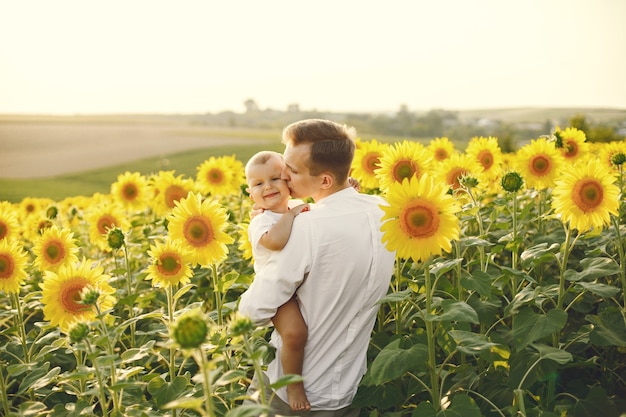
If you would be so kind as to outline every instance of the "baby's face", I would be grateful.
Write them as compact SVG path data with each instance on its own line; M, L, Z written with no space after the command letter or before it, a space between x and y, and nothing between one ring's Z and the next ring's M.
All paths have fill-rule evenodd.
M252 166L249 169L247 181L248 185L248 192L255 203L262 208L277 212L282 212L286 211L290 193L285 180L280 179L284 166L284 162L279 158L271 158L264 163Z

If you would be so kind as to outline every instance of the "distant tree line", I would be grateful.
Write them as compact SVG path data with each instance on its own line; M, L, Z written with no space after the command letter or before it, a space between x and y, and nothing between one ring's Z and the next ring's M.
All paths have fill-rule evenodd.
M543 122L527 123L514 123L497 120L481 118L463 120L458 112L439 109L435 109L425 112L412 112L404 105L395 113L336 113L315 111L304 111L296 104L289 105L286 111L269 109L261 110L254 100L249 99L244 102L246 111L242 113L227 111L216 114L208 113L197 118L194 122L203 124L232 127L265 128L279 129L292 122L306 118L326 118L345 123L356 127L359 132L369 138L378 136L394 138L420 140L425 142L437 137L447 137L457 143L466 143L473 137L482 136L486 137L491 136L497 137L502 151L511 152L533 139L550 134L557 125L562 128L575 127L585 132L588 142L607 142L624 139L626 128L626 120L609 123L596 123L591 121L583 114L577 114L568 119L560 120L547 119Z

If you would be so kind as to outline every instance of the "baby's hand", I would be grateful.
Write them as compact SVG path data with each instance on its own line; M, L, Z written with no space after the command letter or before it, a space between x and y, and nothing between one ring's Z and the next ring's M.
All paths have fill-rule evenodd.
M304 203L294 207L290 210L294 215L294 217L295 217L301 213L303 212L310 211L310 206L308 203Z
M250 218L252 219L256 216L263 213L266 210L260 207L255 203L252 207L250 214Z
M357 191L360 192L361 189L360 182L356 179L352 177L348 177L348 181L351 186Z

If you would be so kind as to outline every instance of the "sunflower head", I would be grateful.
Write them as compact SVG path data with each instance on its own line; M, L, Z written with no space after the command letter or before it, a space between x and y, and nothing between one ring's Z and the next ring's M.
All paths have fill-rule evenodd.
M380 166L380 160L385 148L389 146L374 139L367 141L357 140L358 145L355 151L355 156L352 163L350 175L358 180L360 184L364 189L373 190L379 188L379 183L375 172Z
M103 266L84 259L76 264L61 267L57 272L49 271L44 272L43 282L39 285L42 289L42 298L44 317L51 325L60 327L66 334L75 322L89 322L95 320L98 313L107 311L113 308L116 300L114 296L115 291L108 283L110 276L103 273ZM86 292L97 295L97 299L89 304L83 302L83 297L86 297Z
M556 214L560 216L562 221L582 233L594 229L601 229L609 224L611 216L617 216L619 208L619 188L615 183L615 178L607 168L601 164L579 163L565 168L561 176L554 187L552 205Z
M555 146L554 142L549 141L545 138L539 138L531 141L531 143L524 146L517 151L515 159L516 163L516 169L523 176L528 187L539 189L545 189L553 186L555 181L560 174L560 170L564 164L564 158L561 153Z
M119 175L116 182L111 185L111 196L126 209L139 210L144 209L148 198L148 181L146 177L137 172L127 172Z
M38 267L40 271L51 270L56 270L63 265L68 265L78 261L77 254L79 250L75 241L73 232L66 228L60 228L54 224L42 233L35 241L33 248L33 252L35 256L34 264Z
M183 248L181 242L167 239L165 243L157 242L149 248L148 254L151 258L151 265L148 266L146 279L151 280L154 287L171 287L176 285L189 283L193 272L190 265L193 257L189 250Z
M226 231L228 215L225 209L216 201L212 199L203 199L200 194L190 194L187 198L180 200L167 218L168 222L168 228L171 240L178 240L182 247L190 251L192 255L191 264L208 265L222 261L226 256L228 252L227 244L231 244L235 241Z
M451 252L451 241L459 238L460 232L459 221L456 214L459 210L457 202L448 192L449 188L429 175L424 175L421 179L414 178L394 185L388 190L387 197L388 205L382 207L385 213L381 229L383 233L383 240L389 250L396 251L399 257L416 261L425 261L432 255L440 255L442 251Z
M19 293L22 285L27 277L26 269L28 262L28 257L22 246L15 241L6 239L0 240L0 291L7 293Z
M402 183L404 179L418 178L430 170L431 158L429 154L421 143L405 140L389 147L384 151L380 159L380 166L375 171L376 176L379 181L381 190L387 190L393 183Z

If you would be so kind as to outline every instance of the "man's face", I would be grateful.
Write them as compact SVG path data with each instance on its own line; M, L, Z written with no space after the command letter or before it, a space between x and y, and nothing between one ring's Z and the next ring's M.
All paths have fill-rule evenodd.
M292 145L288 144L285 149L284 153L285 167L282 172L282 179L286 180L292 196L296 198L304 198L311 197L315 200L320 188L321 176L311 176L309 171L308 164L310 153L310 144Z

